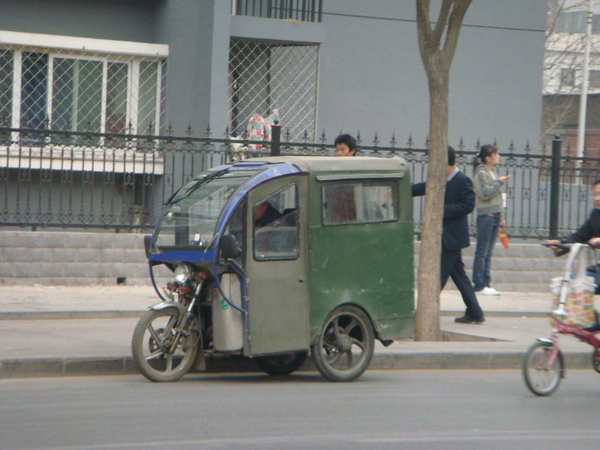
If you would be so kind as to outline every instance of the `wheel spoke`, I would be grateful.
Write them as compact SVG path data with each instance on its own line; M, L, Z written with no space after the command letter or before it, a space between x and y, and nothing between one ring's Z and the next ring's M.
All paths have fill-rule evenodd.
M152 325L151 325L147 327L149 328L148 329L151 335L151 336L157 344L158 345L161 347L163 342L161 338Z
M351 338L351 342L352 344L357 346L363 351L365 350L364 343L364 342L355 338Z
M359 327L360 330L360 324L353 316L352 319L344 328L344 333L348 335L350 335L352 331L353 330L357 327Z
M165 355L165 351L161 349L158 349L147 356L146 355L145 360L148 361L156 359Z

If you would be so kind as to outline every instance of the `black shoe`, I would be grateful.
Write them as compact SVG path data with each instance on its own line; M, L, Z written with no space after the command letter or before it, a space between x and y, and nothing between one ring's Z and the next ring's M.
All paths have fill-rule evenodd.
M458 323L469 324L471 323L480 324L485 322L485 318L483 317L476 319L466 315L464 315L464 316L456 318L455 317L455 322Z

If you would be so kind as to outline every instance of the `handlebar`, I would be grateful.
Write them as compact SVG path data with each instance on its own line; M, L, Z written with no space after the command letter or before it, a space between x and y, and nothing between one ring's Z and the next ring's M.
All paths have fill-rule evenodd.
M543 243L540 245L550 248L554 247L555 248L559 249L559 251L554 253L558 257L570 252L571 248L578 243L559 243L553 244ZM587 247L591 247L587 244L579 244Z
M564 244L560 243L554 244L542 243L541 245L549 248L554 247L560 250L558 251L560 252L555 252L556 256L561 256L569 252L572 244Z

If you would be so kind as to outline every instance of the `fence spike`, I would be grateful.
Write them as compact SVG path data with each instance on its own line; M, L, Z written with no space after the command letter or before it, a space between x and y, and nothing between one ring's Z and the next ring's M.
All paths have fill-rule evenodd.
M412 134L409 134L409 138L407 142L407 146L409 149L413 149L412 148L414 144L414 142L412 138Z
M392 152L395 148L397 143L395 136L395 133L393 133L390 143L390 147L392 148Z
M373 145L374 147L378 147L379 141L378 134L376 131L375 134L373 141Z
M475 147L475 151L477 151L479 153L481 145L481 142L479 137L478 137Z
M210 138L212 134L212 132L210 126L211 125L208 125L205 132L205 136L206 138Z
M459 142L458 148L460 152L464 151L465 147L464 141L462 136L461 135Z
M357 139L356 137L357 142L357 146L358 146L362 143L362 139L360 133L360 131L357 131Z

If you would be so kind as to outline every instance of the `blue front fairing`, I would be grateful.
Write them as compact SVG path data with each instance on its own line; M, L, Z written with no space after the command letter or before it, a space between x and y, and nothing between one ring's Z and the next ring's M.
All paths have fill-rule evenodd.
M149 254L148 260L152 262L169 262L175 264L179 264L185 262L198 263L197 265L201 265L200 263L205 262L213 263L215 257L214 250L212 249L201 250L197 249L189 250L185 249L163 250L159 252Z

